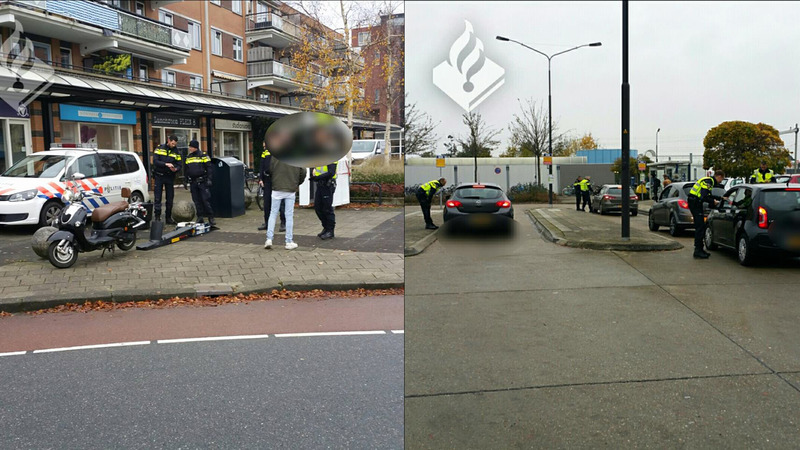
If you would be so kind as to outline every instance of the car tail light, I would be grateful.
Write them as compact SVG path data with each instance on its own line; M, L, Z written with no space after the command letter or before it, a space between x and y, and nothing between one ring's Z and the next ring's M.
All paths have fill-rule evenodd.
M759 207L758 212L758 227L764 229L768 228L768 221L767 212L765 208L761 207Z
M689 206L687 201L682 199L679 199L677 202L678 206L681 208L685 209L689 209Z
M446 206L452 208L462 207L462 203L460 201L454 200L449 200L446 202Z
M786 189L786 191L800 191L800 189L798 188L790 188Z
M612 196L610 195L604 195L603 198L605 200L611 200L612 198Z
M511 205L510 201L504 200L502 200L497 202L496 201L496 205L501 208L507 208L511 206Z
M638 200L638 196L634 195L632 195L631 194L630 199L634 200Z

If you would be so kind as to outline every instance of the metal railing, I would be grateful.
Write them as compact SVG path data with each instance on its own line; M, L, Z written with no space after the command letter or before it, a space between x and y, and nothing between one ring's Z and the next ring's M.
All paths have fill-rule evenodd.
M130 13L107 4L86 0L40 0L23 2L19 0L0 0L0 6L10 5L34 11L40 11L72 18L81 23L114 31L158 44L170 46L189 51L191 46L188 30L184 31L167 24L145 17Z
M253 32L264 31L270 29L276 29L284 32L292 37L299 38L301 35L300 27L287 16L283 16L273 12L260 12L247 14L246 19L246 32Z
M377 201L378 205L382 205L382 184L375 182L350 182L350 187L357 186L368 186L368 189L366 189L368 196L364 197L355 197L355 198L351 195L350 201L353 203L375 203L374 199L377 197ZM366 191L363 189L356 189L355 192ZM377 187L377 195L375 194L376 189ZM352 188L351 193L352 195Z
M248 49L247 55L247 61L265 61L274 59L274 50L270 47L256 47Z
M289 65L274 61L263 61L259 62L247 63L247 77L277 76L294 82L300 84L297 79L298 69ZM324 86L327 82L327 78L320 75L314 74L312 83L317 86Z

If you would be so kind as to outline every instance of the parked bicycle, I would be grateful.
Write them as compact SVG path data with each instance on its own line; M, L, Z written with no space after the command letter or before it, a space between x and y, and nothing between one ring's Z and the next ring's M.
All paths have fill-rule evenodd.
M252 193L256 192L259 186L258 177L255 173L253 169L245 165L244 173L245 177L245 188L248 192Z

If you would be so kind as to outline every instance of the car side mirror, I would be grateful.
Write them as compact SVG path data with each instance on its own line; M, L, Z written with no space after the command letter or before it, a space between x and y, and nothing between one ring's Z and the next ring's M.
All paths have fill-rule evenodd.
M73 174L72 177L73 180L79 180L84 178L85 177L84 174L80 173L81 172L77 172Z

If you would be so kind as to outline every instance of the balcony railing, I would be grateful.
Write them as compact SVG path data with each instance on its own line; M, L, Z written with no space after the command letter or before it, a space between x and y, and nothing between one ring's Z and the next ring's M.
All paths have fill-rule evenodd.
M264 61L248 63L247 72L248 77L253 77L276 76L292 81L298 84L301 84L297 79L297 69L291 66L275 61ZM313 77L313 84L317 86L324 86L327 82L327 78L316 73Z
M247 61L259 61L274 60L274 50L270 47L256 47L248 49L247 55Z
M264 31L270 29L276 29L284 32L298 39L301 35L299 26L292 21L289 17L285 17L273 12L252 13L247 15L246 28L246 32L251 32Z
M0 0L0 6L11 5L32 10L40 10L72 18L82 23L114 31L158 44L165 45L188 51L191 45L188 31L180 30L171 26L151 19L126 12L101 3L85 0L37 0L33 1L5 0Z

